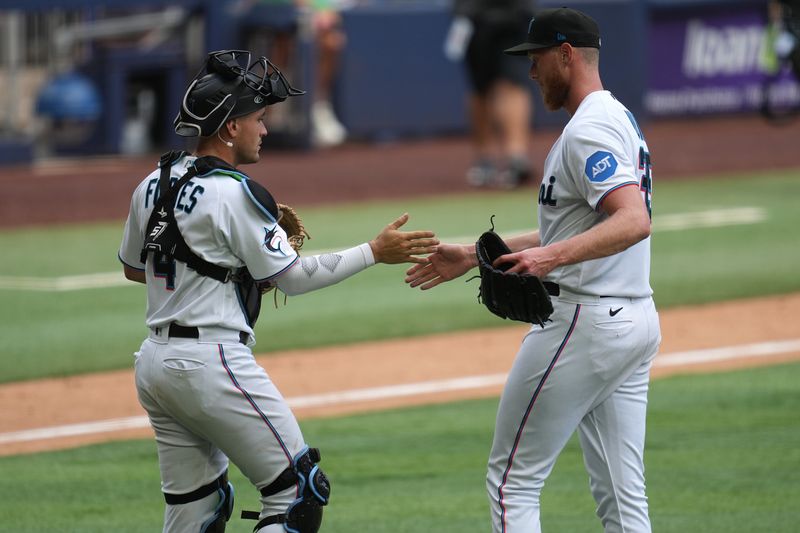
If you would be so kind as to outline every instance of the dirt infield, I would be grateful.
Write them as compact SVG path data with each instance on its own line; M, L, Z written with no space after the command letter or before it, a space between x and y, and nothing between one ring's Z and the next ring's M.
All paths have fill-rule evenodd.
M526 326L513 326L494 329L459 332L401 340L375 342L305 351L291 351L260 357L259 361L289 401L313 397L321 400L293 408L300 418L327 416L427 403L498 395L504 374L508 371ZM102 430L96 422L145 417L138 404L131 370L59 379L0 385L0 455L26 453L152 435L148 428ZM663 343L653 371L654 376L752 366L800 359L800 322L785 318L800 315L800 294L785 296L670 310L661 313ZM723 347L735 347L740 356L685 365L686 350L704 350ZM765 357L748 356L742 347L766 341L795 341L796 346ZM92 424L93 431L82 435L52 438L64 425ZM45 428L40 437L5 443L2 436L15 432ZM466 378L474 380L481 377L485 380L472 387L448 388L447 384ZM741 321L743 307L754 319Z

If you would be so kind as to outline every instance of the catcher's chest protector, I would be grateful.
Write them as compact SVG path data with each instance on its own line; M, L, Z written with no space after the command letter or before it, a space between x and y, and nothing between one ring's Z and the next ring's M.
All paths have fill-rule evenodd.
M141 259L144 264L153 252L153 261L179 260L200 274L224 283L232 279L236 283L240 298L244 304L249 324L254 325L260 312L261 302L261 293L255 281L245 267L233 272L228 268L208 262L194 253L185 241L176 222L174 211L177 196L182 187L194 177L202 178L215 173L225 174L244 183L247 195L268 220L276 223L278 216L278 207L272 196L265 188L222 160L211 156L197 158L189 170L171 186L170 169L175 162L185 156L187 152L169 152L161 157L159 164L161 170L158 188L159 193L147 224L145 242L141 254Z

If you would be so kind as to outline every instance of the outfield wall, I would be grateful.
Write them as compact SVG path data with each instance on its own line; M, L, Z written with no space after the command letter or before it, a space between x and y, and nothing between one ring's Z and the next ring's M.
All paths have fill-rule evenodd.
M603 33L601 72L606 86L642 120L714 114L749 113L758 109L768 72L764 60L766 41L766 0L573 0L570 4L596 17ZM342 13L349 42L343 56L335 97L337 111L354 139L374 141L465 133L468 126L465 101L468 90L462 65L446 59L442 48L451 20L448 0L363 1ZM193 41L198 49L192 52L189 41L174 40L156 50L119 46L94 46L87 61L75 67L96 85L103 106L91 138L64 151L79 154L113 154L125 151L124 131L130 124L130 104L141 85L149 85L156 98L156 116L147 133L154 149L184 147L170 130L186 80L194 74L199 50L252 46L261 50L274 30L297 32L295 64L286 65L297 85L309 90L309 96L291 108L290 128L273 127L273 146L309 147L308 112L314 86L314 51L307 33L298 30L297 14L292 7L269 1L244 3L197 0L177 2L203 24L203 38ZM82 6L98 10L123 7L120 0L8 0L0 11L0 16L8 10L29 11ZM566 112L546 113L534 83L530 84L537 111L532 121L536 128L558 127L568 119ZM789 73L782 73L772 90L780 102L800 103L800 89ZM26 135L0 135L0 162L33 153L18 149ZM149 9L159 9L169 5L162 0L148 0ZM559 0L540 0L540 7L563 5ZM14 150L3 148L13 141Z

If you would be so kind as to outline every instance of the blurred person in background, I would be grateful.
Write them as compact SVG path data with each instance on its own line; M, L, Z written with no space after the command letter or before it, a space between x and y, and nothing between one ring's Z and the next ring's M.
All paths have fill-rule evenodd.
M468 105L475 159L467 172L467 183L477 187L487 186L516 187L531 180L531 164L528 158L530 124L532 109L526 66L503 54L503 50L525 38L527 29L525 22L533 16L534 0L454 0L453 7L454 20L445 44L445 54L452 60L463 60L467 70L470 86Z
M764 51L768 56L765 60L769 69L773 71L778 71L783 63L788 62L791 66L794 74L800 81L800 0L770 0L768 4L768 28L767 37L771 42L771 46Z
M311 114L312 122L312 139L315 145L322 147L334 146L343 143L347 137L347 131L338 119L332 105L332 92L339 66L341 54L346 44L346 38L339 9L342 4L337 0L294 0L299 5L310 5L312 12L312 21L317 50L316 84Z
M298 23L301 27L305 21L301 20L305 16L309 17L308 23L313 34L315 59L314 74L315 81L310 120L312 142L314 146L323 148L341 145L347 138L347 130L336 115L332 102L333 92L341 56L347 41L342 22L341 10L350 7L354 3L350 0L243 0L238 9L244 11L255 3L294 5L298 11ZM284 29L275 31L273 37L273 45L270 54L278 64L290 66L297 29L296 25L291 32ZM291 121L286 107L273 114L272 122L279 130Z
M767 24L760 56L761 67L765 75L762 86L761 114L770 122L781 123L800 114L800 105L796 102L786 101L782 96L781 85L786 81L785 70L790 69L796 80L800 81L800 0L769 0L767 7Z

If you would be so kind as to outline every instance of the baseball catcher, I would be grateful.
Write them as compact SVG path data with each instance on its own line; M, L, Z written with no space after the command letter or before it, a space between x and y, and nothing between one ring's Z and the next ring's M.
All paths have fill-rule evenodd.
M439 243L431 231L400 231L409 218L407 212L385 226L374 239L340 250L299 257L297 251L309 235L293 208L278 203L267 188L250 178L239 167L259 162L262 139L267 136L267 107L301 94L265 56L255 60L246 49L213 51L185 93L174 125L177 135L198 138L193 152L170 152L162 156L158 166L141 181L133 193L119 253L126 278L146 285L148 334L135 358L136 386L141 405L148 413L157 443L165 506L163 532L223 533L232 514L234 491L226 475L231 458L260 494L260 508L255 514L259 533L317 533L330 495L330 482L319 465L320 453L307 445L294 415L272 379L254 357L255 327L266 286L290 296L308 293L341 282L376 264L423 263ZM281 334L274 324L269 335Z
M483 233L475 244L480 276L479 300L494 314L500 317L544 326L544 322L548 320L554 310L548 292L540 279L536 276L506 272L510 264L494 266L496 259L512 252L499 235L495 233L493 224L492 229Z

